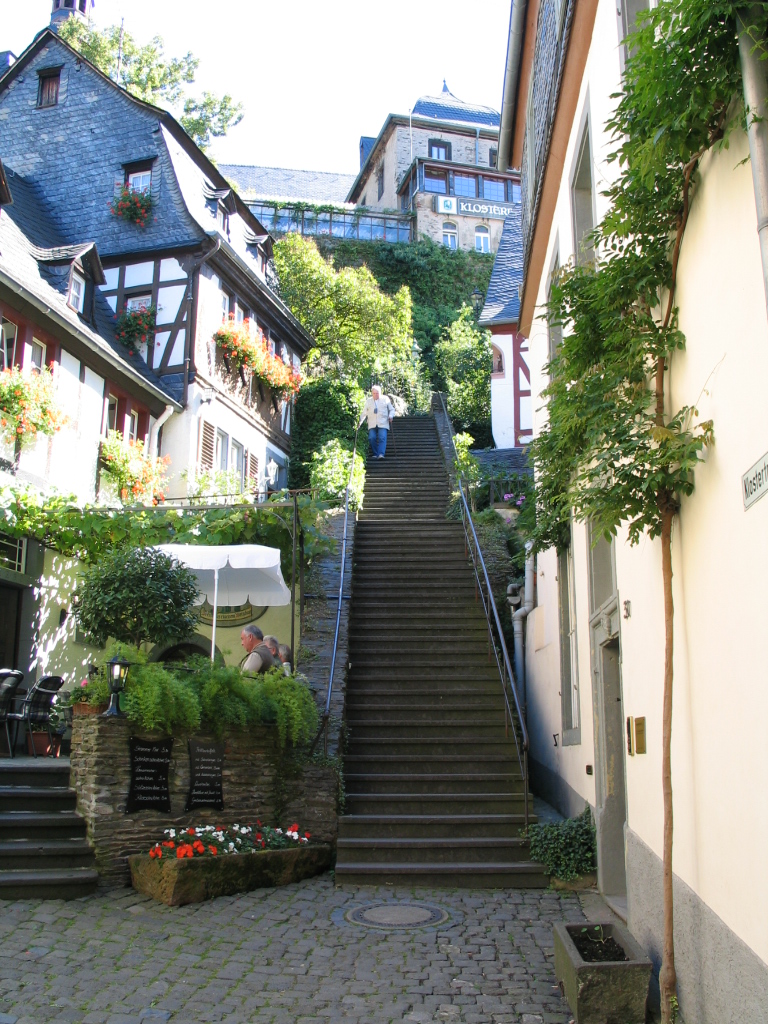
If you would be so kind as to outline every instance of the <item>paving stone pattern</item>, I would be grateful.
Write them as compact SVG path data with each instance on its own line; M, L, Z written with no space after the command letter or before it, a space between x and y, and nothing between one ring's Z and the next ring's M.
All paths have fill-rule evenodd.
M584 920L577 897L548 890L500 891L399 890L381 887L335 888L330 875L278 889L268 889L182 908L167 908L129 890L113 890L66 903L29 901L4 904L0 916L0 1024L145 1024L168 1021L178 1024L298 1024L343 1022L368 1024L448 1022L452 1024L568 1024L572 1017L553 979L553 922ZM450 920L435 927L383 931L350 923L343 916L355 906L386 902L425 902L448 912Z

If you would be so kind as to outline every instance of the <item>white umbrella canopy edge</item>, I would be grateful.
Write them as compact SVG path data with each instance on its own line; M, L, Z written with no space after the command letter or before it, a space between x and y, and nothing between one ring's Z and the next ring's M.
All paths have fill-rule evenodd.
M214 658L218 603L221 595L225 595L224 605L239 605L248 602L259 605L283 606L291 603L291 593L283 579L281 569L281 555L279 549L260 545L219 545L159 544L156 549L175 558L193 572L197 579L202 599L207 598L212 605L213 613L211 648L211 662Z

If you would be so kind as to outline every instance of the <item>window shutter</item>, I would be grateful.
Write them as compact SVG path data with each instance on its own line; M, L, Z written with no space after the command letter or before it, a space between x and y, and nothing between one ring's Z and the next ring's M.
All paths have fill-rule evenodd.
M202 472L212 472L214 467L215 447L215 430L213 425L203 420L201 424L201 437L200 446L199 467Z
M248 488L250 490L258 490L258 486L259 464L257 456L249 452L247 456L247 466Z

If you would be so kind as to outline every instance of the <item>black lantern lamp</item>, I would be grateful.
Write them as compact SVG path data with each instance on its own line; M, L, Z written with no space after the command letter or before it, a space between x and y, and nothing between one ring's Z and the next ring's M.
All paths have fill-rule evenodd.
M110 693L110 702L108 708L102 717L126 717L119 707L119 694L123 692L130 663L115 655L107 664L108 678Z
M476 319L480 315L484 302L484 296L477 286L471 294L471 300Z

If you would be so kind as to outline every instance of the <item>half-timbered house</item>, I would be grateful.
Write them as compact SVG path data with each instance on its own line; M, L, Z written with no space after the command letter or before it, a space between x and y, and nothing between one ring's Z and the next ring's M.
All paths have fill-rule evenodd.
M252 333L289 366L297 370L312 341L267 283L267 264L271 254L269 235L230 185L169 113L133 97L78 54L49 29L42 32L0 80L0 156L8 172L38 194L58 232L67 238L89 238L97 245L103 277L94 285L114 316L148 307L155 315L155 333L137 344L136 355L170 399L159 430L159 450L170 457L170 495L182 495L200 479L226 471L230 487L264 490L285 483L290 441L291 400L281 399L247 372L231 372L212 338L223 320L248 321ZM145 213L132 217L120 205L124 196L145 198ZM117 389L110 397L119 421L121 396ZM114 339L114 322L104 329ZM147 420L135 429L149 429Z

